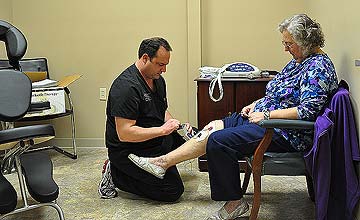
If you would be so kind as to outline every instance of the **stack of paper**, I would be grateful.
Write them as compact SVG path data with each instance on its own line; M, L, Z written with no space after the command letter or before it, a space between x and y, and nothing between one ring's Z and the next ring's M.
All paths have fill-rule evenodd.
M59 84L58 83L56 80L46 79L44 80L42 80L37 82L33 82L32 84L32 88L40 88L55 87Z

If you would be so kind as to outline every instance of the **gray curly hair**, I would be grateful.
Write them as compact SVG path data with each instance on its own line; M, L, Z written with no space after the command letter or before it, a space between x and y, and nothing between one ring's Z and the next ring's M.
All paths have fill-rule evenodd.
M316 47L324 47L325 38L319 23L309 17L305 14L299 14L285 20L281 23L280 23L278 28L281 33L288 31L294 39L295 42L303 49L303 53L304 57L306 57L311 54Z

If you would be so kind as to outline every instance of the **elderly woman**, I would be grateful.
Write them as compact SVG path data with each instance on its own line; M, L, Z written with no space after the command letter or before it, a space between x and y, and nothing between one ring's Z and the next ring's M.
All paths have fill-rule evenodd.
M243 108L240 114L234 114L221 120L212 121L200 132L191 139L177 149L165 155L154 158L147 158L129 155L129 159L146 171L160 178L166 175L166 169L182 161L207 154L212 199L218 201L226 201L223 207L208 219L233 219L242 215L248 210L248 204L243 198L240 181L238 159L246 155L253 154L257 146L265 133L265 129L256 124L260 121L270 119L298 119L314 121L332 93L337 89L337 78L334 66L329 57L321 49L324 45L324 36L319 24L304 14L299 14L283 21L279 26L282 37L282 42L285 51L289 52L293 58L274 79L269 82L266 88L266 93L264 97ZM282 152L303 151L312 145L312 132L281 129L277 129L268 150L274 152Z

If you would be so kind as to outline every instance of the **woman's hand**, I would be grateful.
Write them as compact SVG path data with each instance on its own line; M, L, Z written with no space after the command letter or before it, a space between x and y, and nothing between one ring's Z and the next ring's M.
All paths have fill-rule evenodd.
M248 118L250 123L257 123L262 120L264 120L264 113L262 112L253 112L249 114Z
M251 104L246 106L241 110L240 114L242 117L249 118L249 116L252 112L253 113L255 105L255 102L254 102Z

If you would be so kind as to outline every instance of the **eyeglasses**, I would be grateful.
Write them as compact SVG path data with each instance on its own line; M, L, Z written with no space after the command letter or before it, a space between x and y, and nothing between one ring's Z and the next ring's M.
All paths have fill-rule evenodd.
M287 48L288 49L289 49L296 43L292 42L288 42L282 41L283 46Z

